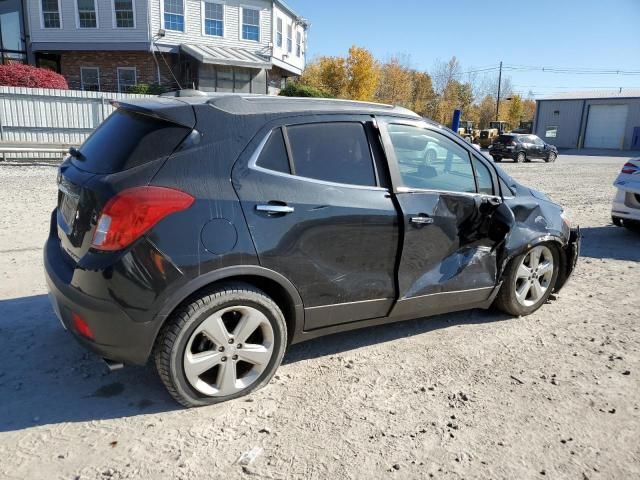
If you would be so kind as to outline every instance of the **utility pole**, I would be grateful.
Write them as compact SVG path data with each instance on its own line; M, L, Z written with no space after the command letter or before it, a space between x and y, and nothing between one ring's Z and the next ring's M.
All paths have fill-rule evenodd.
M498 88L497 95L496 119L496 121L499 121L499 109L500 103L501 83L501 78L503 61L500 61L499 72Z

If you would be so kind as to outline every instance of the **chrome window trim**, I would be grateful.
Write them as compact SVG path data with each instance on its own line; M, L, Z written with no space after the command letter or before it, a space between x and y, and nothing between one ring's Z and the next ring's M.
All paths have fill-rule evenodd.
M308 182L323 185L334 187L357 189L361 190L380 191L389 192L389 189L381 187L347 184L327 181L315 179L308 177L280 172L273 170L261 167L257 163L260 155L275 129L281 127L276 127L268 132L256 148L249 160L248 167L252 170L268 174L286 178L297 179Z

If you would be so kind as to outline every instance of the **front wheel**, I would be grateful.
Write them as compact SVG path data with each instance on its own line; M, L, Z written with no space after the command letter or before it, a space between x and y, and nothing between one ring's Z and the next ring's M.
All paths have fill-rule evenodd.
M495 306L506 313L516 316L525 316L534 312L544 304L551 294L557 278L559 265L559 258L557 249L551 244L541 244L531 248L526 252L512 259L505 270L502 287L495 301Z
M266 385L272 377L282 360L287 342L286 324L280 308L263 292L249 285L239 284L218 287L182 306L170 317L160 333L155 349L155 361L158 372L167 389L176 401L187 407L202 406L221 402L245 395Z
M557 154L555 152L551 152L548 156L546 160L547 163L551 163L555 162L556 158L557 158Z

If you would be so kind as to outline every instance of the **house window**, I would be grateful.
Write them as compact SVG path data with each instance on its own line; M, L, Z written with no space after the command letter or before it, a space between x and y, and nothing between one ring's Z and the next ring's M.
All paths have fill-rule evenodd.
M135 86L137 83L136 67L118 67L117 71L118 85L118 92L123 93L127 93L131 87Z
M95 67L81 67L81 89L87 91L100 91L99 68Z
M302 36L300 31L296 32L296 55L297 57L301 57L302 51Z
M134 28L135 26L134 8L133 1L135 0L113 0L114 16L114 27L119 28Z
M545 130L545 138L557 138L558 128L557 126L547 126Z
M259 30L260 12L261 11L253 9L247 8L242 8L242 38L245 40L256 41L260 40Z
M277 18L277 28L276 39L277 47L282 48L283 44L283 22L281 18Z
M205 1L204 4L204 30L206 35L220 36L224 36L224 6L221 4Z
M290 23L287 27L287 50L290 54L292 51L292 30L293 28L291 24Z
M41 0L42 12L42 20L44 28L61 28L60 14L58 0Z
M97 20L95 0L77 0L77 26L80 28L97 28Z
M184 5L183 0L164 0L164 23L165 29L175 31L184 32L185 25L184 16Z

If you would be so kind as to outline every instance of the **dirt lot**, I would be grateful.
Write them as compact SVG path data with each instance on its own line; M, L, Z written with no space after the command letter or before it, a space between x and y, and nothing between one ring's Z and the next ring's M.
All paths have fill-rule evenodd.
M55 202L55 167L0 166L0 411L0 478L80 478L84 479L163 478L511 478L640 479L640 294L640 235L610 225L611 184L626 158L561 155L556 164L504 164L517 179L545 191L566 206L571 217L584 228L583 256L575 276L559 297L530 317L518 319L486 311L472 311L341 334L292 347L271 386L248 398L209 408L182 410L167 396L152 368L128 368L108 375L98 359L84 351L59 325L47 302L40 252L48 230L49 213ZM255 447L263 450L249 467L237 463L239 456Z

